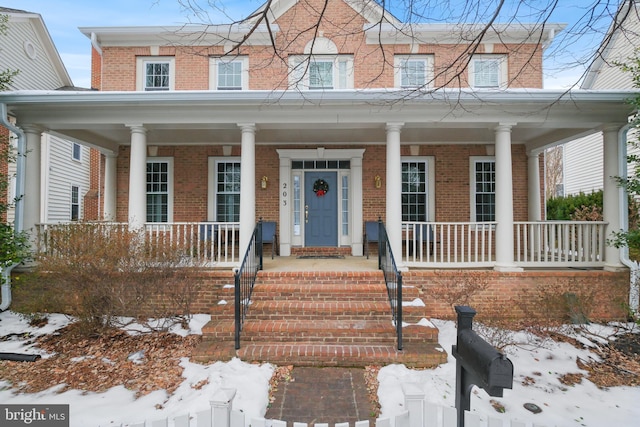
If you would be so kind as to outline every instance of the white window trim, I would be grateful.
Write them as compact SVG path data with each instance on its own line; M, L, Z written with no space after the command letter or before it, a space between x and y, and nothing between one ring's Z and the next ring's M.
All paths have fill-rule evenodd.
M291 55L289 58L289 85L290 89L307 90L329 90L354 89L353 56L349 55ZM309 80L309 63L315 59L322 61L333 61L333 89L310 89ZM340 85L339 64L342 62L346 63L346 72L344 85Z
M71 156L72 160L79 162L83 161L82 160L83 154L83 149L82 145L75 142L72 142L71 151ZM78 146L79 148L78 153L78 157L75 157L74 152L75 154L75 147Z
M394 87L399 88L411 88L422 87L429 88L433 87L433 66L434 60L433 55L396 55L394 58ZM405 87L402 86L402 80L403 62L409 60L414 60L416 61L421 60L425 62L425 81L423 85L412 87L407 86Z
M81 194L82 194L81 187L80 185L72 184L70 185L69 200L69 219L73 221L73 205L74 207L73 198L73 189L76 188L78 189L78 201L77 203L78 207L78 217L76 221L82 220L83 216L83 206Z
M144 56L136 58L136 91L145 91L146 71L146 63L156 63L169 62L169 90L175 90L175 58L171 56Z
M470 174L469 186L470 194L470 222L476 222L476 206L475 197L476 193L475 186L476 182L475 173L475 166L477 162L495 162L495 156L470 156L469 170Z
M241 90L249 90L249 58L246 56L236 56L234 57L211 57L209 63L209 90L234 90L232 89L218 89L217 80L218 82L218 64L221 62L241 62L242 65Z
M151 157L153 158L148 158L146 163L156 163L165 162L169 165L167 167L168 181L168 190L167 223L173 223L174 219L174 157ZM153 222L153 224L166 224L161 222ZM147 192L145 190L145 205L146 203L146 196ZM146 185L146 178L145 180L145 187Z
M228 163L235 162L241 162L241 158L236 156L231 157L208 157L208 198L207 221L212 222L216 221L217 215L216 197L217 193L217 170L216 165L220 162Z
M435 156L401 156L401 163L408 162L426 162L427 192L427 221L431 222L435 221L435 180Z
M508 86L508 56L505 54L479 54L472 57L468 68L468 76L469 86L472 88L476 88L475 79L475 62L481 60L498 60L499 62L498 87L480 87L480 89L506 89Z

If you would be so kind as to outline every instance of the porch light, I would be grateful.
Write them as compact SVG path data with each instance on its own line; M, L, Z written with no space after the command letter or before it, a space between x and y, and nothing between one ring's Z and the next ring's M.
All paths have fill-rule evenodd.
M261 187L262 189L266 189L267 187L268 178L267 176L263 176L261 179Z
M377 189L381 188L381 177L378 175L377 175L374 177L375 187Z

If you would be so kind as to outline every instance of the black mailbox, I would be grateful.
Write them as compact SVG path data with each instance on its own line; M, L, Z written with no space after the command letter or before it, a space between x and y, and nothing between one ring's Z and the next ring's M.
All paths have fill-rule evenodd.
M513 380L513 366L512 362L472 330L472 320L476 313L473 308L466 306L455 306L458 317L457 343L453 346L452 353L457 360L456 369L456 405L458 416L458 427L464 427L464 410L470 410L470 397L471 389L475 385L483 389L491 396L502 397L504 388L512 389Z

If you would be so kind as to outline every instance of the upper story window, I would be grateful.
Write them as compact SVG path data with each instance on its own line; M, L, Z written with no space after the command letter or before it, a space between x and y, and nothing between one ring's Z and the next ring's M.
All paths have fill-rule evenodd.
M72 159L78 161L82 160L81 159L82 148L80 144L74 142L73 144L72 142Z
M507 84L507 59L506 55L501 55L488 54L484 55L475 55L471 60L469 66L469 83L472 88L506 88Z
M433 57L429 55L403 55L395 57L395 87L406 88L419 88L428 85L433 78L432 66L433 62Z
M248 89L248 58L244 57L233 57L231 58L211 58L210 67L210 89L215 90L244 90Z
M353 88L353 60L352 56L342 55L319 55L307 56L290 56L290 87L302 90L321 90L344 89Z
M175 73L175 65L173 57L139 57L137 60L137 90L148 91L166 91L174 89Z

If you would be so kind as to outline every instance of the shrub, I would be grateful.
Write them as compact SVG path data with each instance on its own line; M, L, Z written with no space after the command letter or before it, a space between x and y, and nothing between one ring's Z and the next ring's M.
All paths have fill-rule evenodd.
M100 334L104 329L118 324L121 316L129 316L139 320L147 318L168 319L158 327L163 330L175 323L183 321L185 316L190 316L191 305L200 284L194 273L194 265L185 263L183 251L167 242L148 243L142 234L102 224L90 223L76 223L52 227L46 231L47 251L36 255L36 265L33 272L24 277L22 287L37 290L43 297L32 299L30 310L35 311L62 311L77 317L83 331L88 334Z

